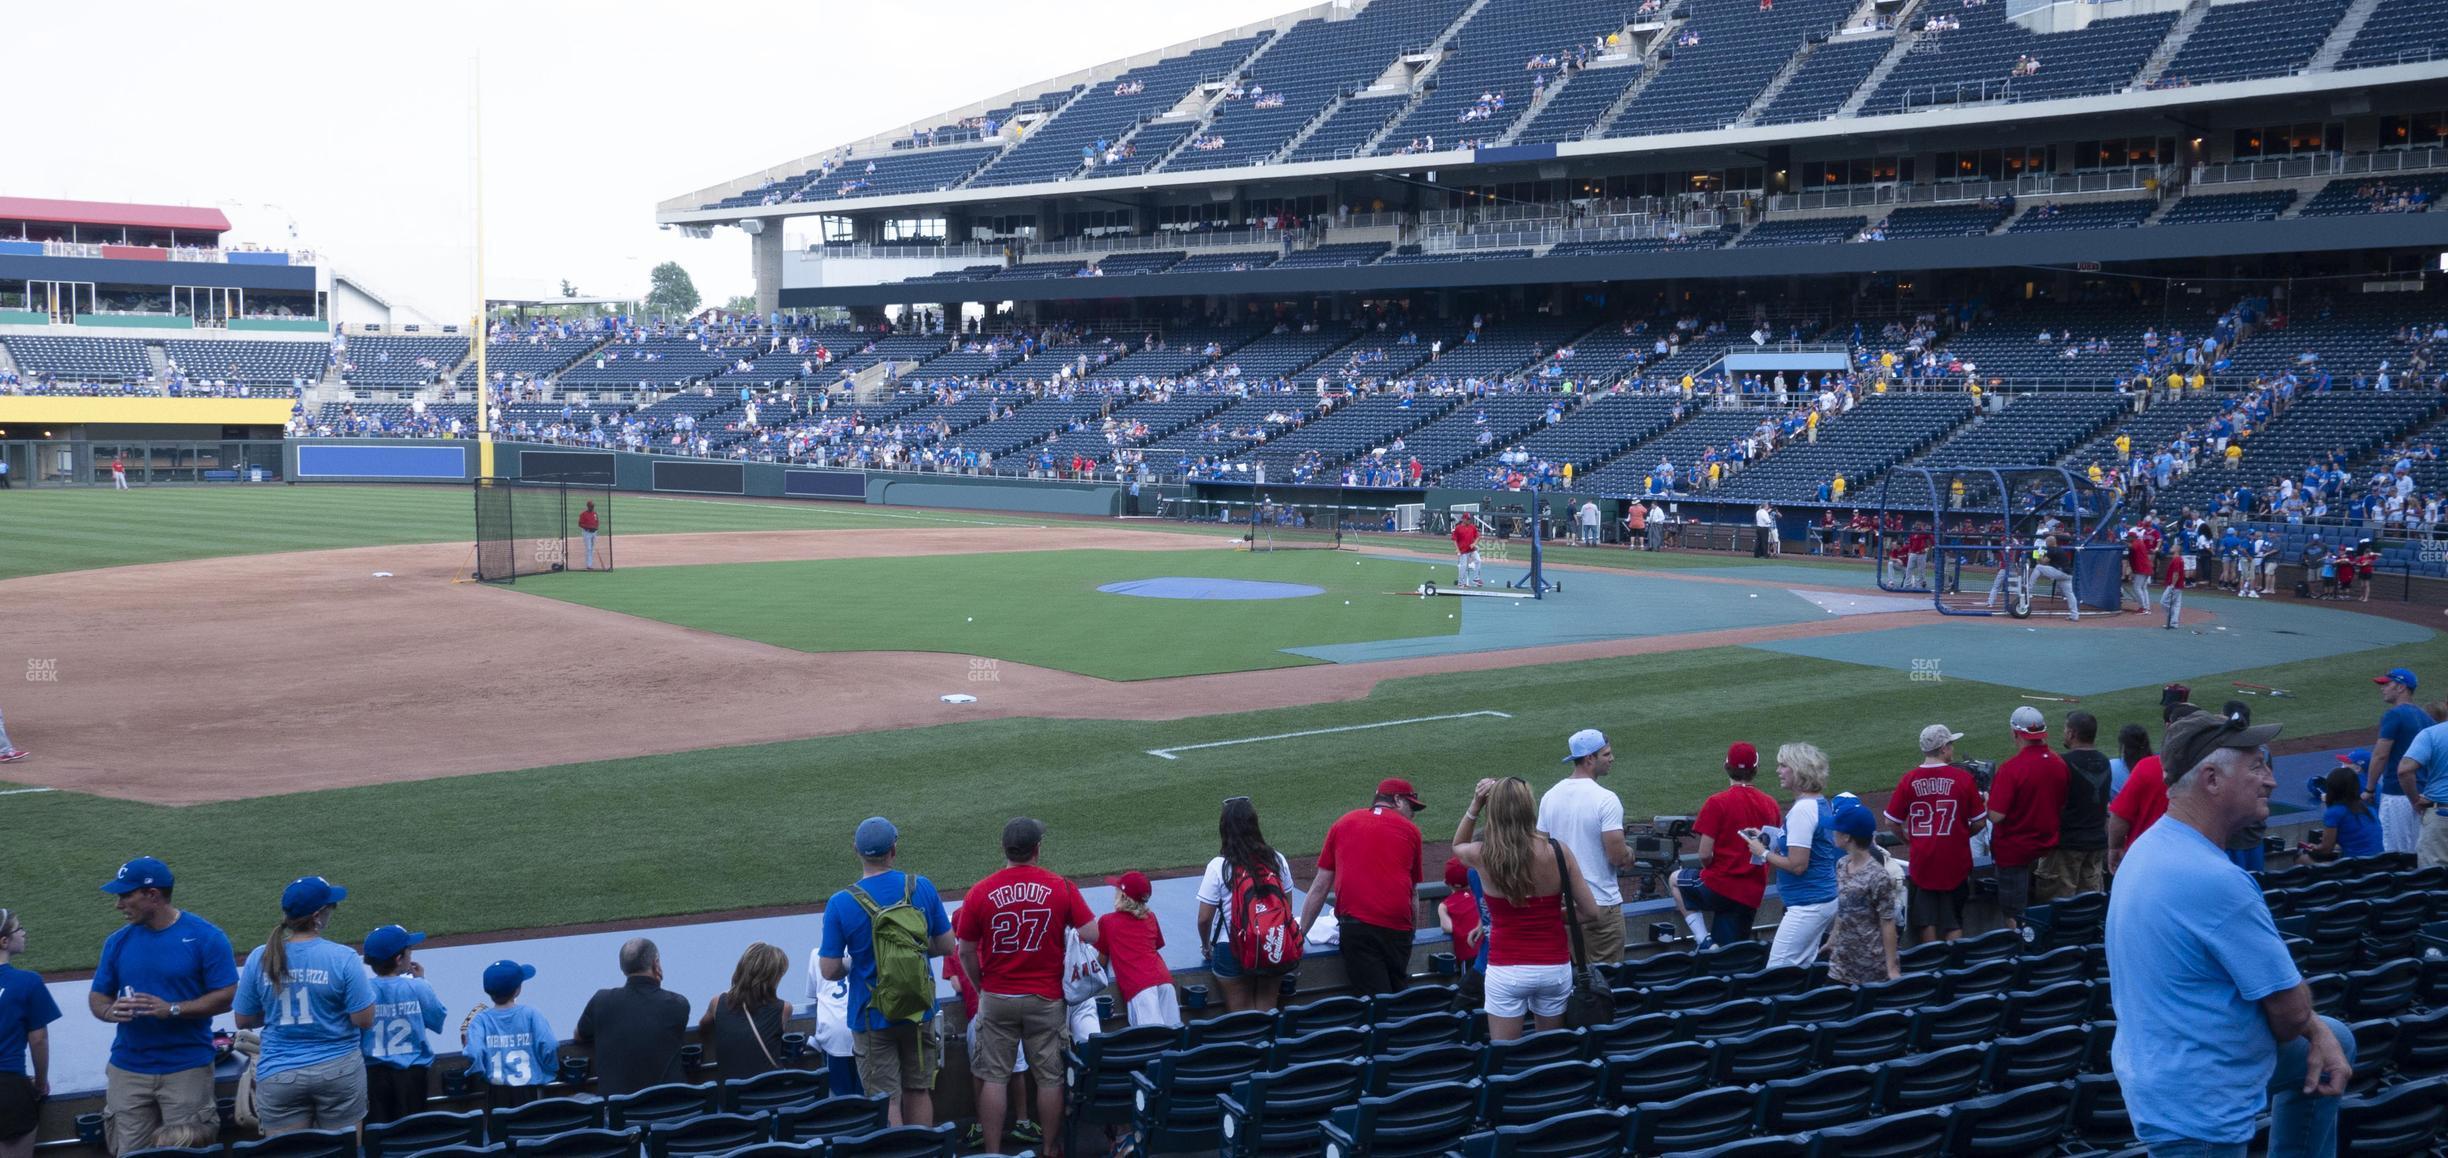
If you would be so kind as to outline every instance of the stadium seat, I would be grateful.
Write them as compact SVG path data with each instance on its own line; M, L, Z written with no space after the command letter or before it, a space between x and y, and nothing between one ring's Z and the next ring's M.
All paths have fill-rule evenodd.
M829 1097L830 1086L825 1075L818 1071L779 1069L747 1078L724 1081L719 1088L719 1106L725 1112L736 1113L778 1110L808 1106Z
M1588 1055L1588 1033L1582 1029L1561 1028L1532 1032L1512 1041L1491 1041L1482 1048L1482 1078L1517 1073L1558 1062L1583 1060Z
M2087 1025L2089 1040L2084 1065L2084 1072L2104 1074L2113 1073L2112 1049L2115 1037L2116 1023L2112 1020L2094 1020Z
M1612 986L1632 988L1649 988L1688 979L1699 973L1699 962L1695 953L1661 952L1648 957L1599 967Z
M1749 1135L1757 1109L1757 1094L1748 1088L1716 1087L1668 1101L1645 1101L1632 1107L1632 1151L1643 1155L1693 1150L1736 1141Z
M1236 1082L1263 1069L1265 1046L1255 1042L1227 1041L1161 1054L1133 1076L1135 1095L1133 1126L1143 1147L1151 1150L1214 1149L1222 1143L1220 1099Z
M1281 1008L1278 1012L1275 1033L1278 1037L1304 1035L1320 1029L1367 1026L1372 1020L1368 1000L1358 996L1333 996Z
M2408 1010L2414 1005L2423 977L2423 962L2412 958L2401 958L2382 965L2346 975L2344 1001L2348 1016L2355 1020L2392 1015Z
M1939 1003L1943 992L1943 980L1934 973L1908 973L1891 980L1859 985L1860 1008L1864 1010L1881 1009L1914 1012Z
M1778 1024L1814 1024L1850 1019L1860 1010L1860 993L1852 987L1845 985L1823 985L1796 993L1770 998Z
M1232 1158L1255 1158L1259 1155L1317 1153L1322 1147L1320 1129L1335 1108L1357 1103L1366 1093L1367 1070L1348 1061L1336 1060L1297 1065L1247 1077L1218 1099L1221 1116L1222 1152Z
M1701 1150L1684 1152L1679 1158L1808 1158L1811 1153L1811 1143L1806 1137L1773 1135L1735 1141Z
M1374 1054L1367 1062L1369 1092L1373 1096L1386 1096L1417 1085L1438 1084L1457 1084L1474 1081L1481 1067L1480 1052L1483 1047L1470 1043L1438 1043L1392 1053Z
M1988 959L1966 964L1949 970L1943 975L1946 997L1951 1000L1974 995L2005 993L2015 988L2019 971L2019 962L2011 959Z
M1944 1106L1894 1114L1820 1131L1814 1138L1813 1158L1922 1158L1943 1153L1950 1131L1950 1111Z
M1620 1104L1676 1099L1709 1087L1715 1063L1714 1043L1679 1041L1652 1046L1634 1053L1607 1056L1603 1059L1607 1068L1607 1089L1610 1100Z
M233 1154L247 1155L251 1158L355 1158L359 1153L358 1139L354 1130L326 1130L306 1129L266 1137L258 1140L238 1142L231 1148Z
M468 1145L455 1145L439 1147L410 1154L405 1158L497 1158L508 1153L508 1147L499 1142L480 1146ZM124 1158L134 1158L138 1155L159 1155L163 1158L171 1158L176 1155L208 1156L219 1151L175 1151L153 1150L133 1152Z
M1674 1014L1668 1013L1646 1013L1617 1019L1610 1024L1589 1030L1591 1056L1608 1057L1636 1053L1661 1044L1685 1040ZM1621 1007L1623 990L1617 990L1620 1013Z
M1606 1067L1601 1061L1564 1061L1487 1078L1481 1082L1478 1120L1491 1126L1526 1125L1562 1114L1570 1114L1600 1105L1606 1094Z
M1475 1081L1423 1084L1388 1095L1364 1097L1352 1105L1336 1109L1322 1130L1328 1158L1403 1158L1444 1154L1455 1140L1471 1130L1478 1105L1479 1084Z
M764 1142L738 1148L709 1158L821 1158L824 1146L822 1142Z
M1877 1075L1871 1067L1839 1066L1799 1076L1765 1082L1760 1087L1756 1129L1767 1134L1806 1133L1867 1118L1875 1105Z
M1140 1026L1100 1033L1075 1043L1066 1057L1066 1129L1074 1133L1073 1143L1079 1126L1117 1126L1130 1122L1136 1097L1133 1075L1159 1055L1182 1047L1183 1031L1164 1026Z
M2066 1130L2074 1097L2070 1083L2047 1083L1954 1103L1946 1154L1968 1158L2020 1158L2027 1155L2050 1152Z
M1356 1060L1368 1056L1369 1031L1364 1027L1353 1025L1317 1029L1294 1036L1279 1034L1268 1044L1268 1068L1278 1070L1314 1062Z
M2012 1034L2027 1034L2061 1026L2079 1025L2088 1018L2093 997L2092 984L2084 980L2066 980L2040 987L2019 989L2008 995L2008 1010L2003 1031Z
M1763 970L1742 978L1738 985L1739 995L1750 998L1782 998L1800 995L1814 987L1810 971L1802 966L1789 965Z
M906 1125L837 1139L824 1146L823 1158L955 1158L959 1153L959 1128L948 1122L932 1126Z
M738 1114L706 1113L687 1119L657 1121L645 1125L644 1141L647 1158L697 1158L751 1145L772 1138L773 1122L770 1113Z
M1987 1052L1983 1045L1966 1044L1939 1051L1917 1054L1878 1065L1877 1105L1882 1112L1893 1113L1946 1105L1977 1093Z
M1263 1043L1275 1035L1277 1024L1275 1013L1256 1010L1244 1010L1206 1019L1189 1021L1184 1028L1182 1047L1192 1049L1210 1045L1233 1043Z
M1657 1011L1696 1010L1720 1005L1734 998L1732 978L1723 975L1703 974L1685 980L1647 988L1647 1009Z
M1467 1158L1501 1158L1535 1155L1545 1158L1614 1158L1625 1153L1629 1144L1630 1116L1623 1108L1585 1110L1518 1124L1506 1125L1463 1137L1459 1152Z
M2337 1154L2344 1158L2366 1158L2436 1152L2443 1132L2448 1132L2448 1078L2434 1078L2399 1085L2376 1094L2343 1098L2339 1109Z
M837 1095L804 1105L773 1110L773 1135L777 1141L789 1143L820 1141L831 1137L869 1132L889 1125L889 1095L874 1095ZM1067 1086L1067 1095L1077 1106L1080 1086ZM1127 1120L1127 1098L1125 1094L1123 1117L1115 1120ZM1073 1110L1066 1118L1077 1115Z
M1695 964L1701 973L1729 977L1749 978L1762 972L1767 967L1768 947L1760 942L1738 942L1703 950L1695 955Z
M2307 973L2341 972L2354 966L2359 946L2372 912L2372 905L2368 901L2348 900L2301 911L2280 924L2281 931L2304 937L2312 944L2297 964Z
M1456 990L1450 985L1427 983L1416 981L1396 993L1372 995L1368 1000L1367 1021L1372 1023L1399 1020L1425 1013L1440 1012L1455 1008Z
M429 1111L410 1115L389 1122L365 1125L363 1133L363 1148L366 1158L400 1158L417 1152L448 1146L482 1146L486 1142L483 1115L480 1111L460 1112Z
M604 1103L597 1101L584 1101L573 1098L545 1098L518 1107L493 1111L490 1122L490 1135L494 1141L516 1142L525 1139L539 1139L578 1130L602 1129L606 1123Z
M220 1158L225 1153L217 1144L210 1147L153 1147L128 1152L120 1158ZM464 1147L446 1149L469 1149Z
M2079 1074L2088 1049L2088 1032L2077 1025L2064 1025L2022 1036L2000 1038L1990 1042L1981 1082L1986 1089L2003 1092L2038 1084L2052 1084L2071 1080Z
M2448 1006L2436 1006L2424 1013L2403 1016L2397 1019L2399 1037L2395 1054L2395 1064L2399 1075L2411 1078L2426 1078L2448 1074Z
M581 1128L543 1136L511 1136L510 1151L515 1158L636 1158L639 1152L639 1129L614 1131L598 1128Z
M1402 1052L1427 1045L1473 1041L1481 1023L1470 1014L1458 1010L1439 1013L1429 1013L1374 1025L1371 1030L1370 1053L1377 1054Z
M2342 1016L2345 1012L2347 988L2346 974L2338 972L2310 973L2303 982L2310 991L2315 1010L2333 1016Z
M2394 1018L2377 1017L2352 1023L2349 1027L2355 1043L2355 1054L2348 1093L2368 1094L2394 1075L2397 1049L2400 1039L2398 1024Z
M2035 945L2051 949L2074 945L2090 945L2102 940L2107 906L2106 893L2079 894L2026 910L2025 921L2035 929Z
M1814 1063L1822 1067L1869 1065L1905 1056L1912 1051L1914 1026L1913 1015L1901 1010L1875 1010L1844 1020L1819 1023Z
M1771 1080L1796 1076L1810 1069L1818 1037L1815 1027L1788 1025L1765 1028L1734 1036L1703 1038L1695 1034L1695 1040L1713 1040L1717 1050L1712 1082L1725 1085L1752 1085Z
M2095 1149L2111 1150L2125 1148L2133 1143L2134 1135L2121 1087L2112 1074L2083 1074L2074 1079L2074 1098L2068 1121L2069 1128L2082 1143Z
M2027 945L2016 931L2009 929L2000 929L1951 942L1938 942L1950 946L1953 951L1953 966L1959 969L1984 961L2017 959L2025 954Z
M687 1084L674 1083L650 1087L625 1095L617 1095L604 1099L610 1128L618 1129L684 1120L715 1112L718 1106L717 1088L713 1083Z
M1952 944L1944 941L1932 941L1910 946L1898 952L1898 966L1907 973L1931 973L1949 968L1955 960Z
M2358 962L2367 967L2377 967L2396 959L2416 957L2421 930L2433 917L2424 907L2411 904L2375 903L2364 937L2358 948ZM2425 894L2408 893L2413 897Z
M1919 1010L1914 1016L1913 1047L1916 1052L1932 1052L1967 1043L1985 1041L1997 1036L2004 1022L2008 1008L2007 998L1996 994L1978 994Z

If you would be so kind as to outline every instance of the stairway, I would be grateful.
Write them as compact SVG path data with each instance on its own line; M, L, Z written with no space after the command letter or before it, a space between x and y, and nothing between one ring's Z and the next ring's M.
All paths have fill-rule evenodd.
M147 341L143 346L148 362L150 376L156 382L163 382L167 380L170 363L164 344L157 341Z
M2160 78L2191 35L2205 19L2212 6L2209 0L2190 0L2182 14L2129 87L2134 90L2146 89Z
M2335 67L2360 31L2379 8L2381 0L2354 0L2321 48L2307 64L2307 71L2328 71Z
M1284 163L1321 127L1340 111L1350 99L1348 95L1339 93L1289 139L1283 148L1268 158L1267 164Z
M1639 65L1644 71L1644 75L1634 83L1595 121L1591 129L1584 134L1583 140L1597 140L1608 136L1616 122L1632 108L1638 97L1664 70L1657 60L1655 50L1657 45L1664 44L1680 24L1675 24L1652 40L1651 51L1642 57Z
M1551 101L1580 74L1558 75L1554 83L1546 85L1508 128L1493 142L1498 147L1509 145L1536 120Z
M1355 153L1360 156L1374 155L1379 144L1404 124L1432 90L1428 83L1443 61L1445 49L1471 20L1486 7L1490 0L1473 1L1420 52L1432 57L1429 64L1410 79L1411 94L1406 100L1402 109L1389 118Z
M1857 89L1834 114L1837 118L1857 116L1884 81L1921 42L1922 36L1899 25L1895 44L1887 55L1872 70Z
M1792 57L1753 102L1740 114L1731 127L1745 127L1754 124L1757 117L1772 105L1775 100L1815 55L1818 45L1806 44L1803 50Z

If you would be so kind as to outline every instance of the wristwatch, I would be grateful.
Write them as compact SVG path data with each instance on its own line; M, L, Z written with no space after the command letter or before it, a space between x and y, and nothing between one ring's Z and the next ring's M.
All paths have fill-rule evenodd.
M170 1019L177 1019L181 1016L179 1003L170 1003L167 1008L166 1017Z

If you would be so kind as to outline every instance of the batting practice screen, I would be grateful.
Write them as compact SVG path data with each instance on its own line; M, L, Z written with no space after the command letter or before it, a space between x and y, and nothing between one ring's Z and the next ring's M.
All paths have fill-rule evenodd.
M489 582L514 582L517 576L576 570L611 571L613 564L613 521L611 488L572 483L527 481L488 477L474 480L476 579ZM590 537L580 523L590 503L594 509L597 531Z

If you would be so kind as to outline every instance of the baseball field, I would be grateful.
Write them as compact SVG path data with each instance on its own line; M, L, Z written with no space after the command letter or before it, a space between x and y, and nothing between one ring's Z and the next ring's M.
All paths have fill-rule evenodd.
M1245 554L1215 529L913 509L620 496L613 507L619 571L468 584L470 497L462 488L269 487L0 493L0 666L0 713L31 758L0 770L8 855L0 896L36 933L22 964L44 971L85 968L117 917L95 885L128 856L157 854L178 868L181 902L250 937L289 878L323 872L353 889L335 932L351 940L381 922L459 935L818 903L855 870L847 833L869 813L898 821L907 864L953 884L994 868L1000 822L1022 812L1049 823L1048 866L1073 875L1192 866L1209 856L1218 801L1250 794L1279 846L1304 855L1380 775L1408 775L1428 799L1427 834L1443 837L1472 781L1489 774L1551 780L1565 734L1603 727L1620 753L1612 783L1633 816L1689 811L1714 786L1725 743L1811 740L1832 754L1837 789L1883 793L1930 721L1965 730L1969 755L2003 756L2010 710L2033 701L2056 717L2076 699L2105 726L2155 719L2160 684L2182 678L2215 704L2240 680L2293 693L2252 702L2297 739L2368 730L2379 712L2368 677L2395 665L2448 674L2448 642L2411 616L2194 594L2179 632L2137 614L2083 623L1952 620L1880 598L1859 564L1555 548L1547 559L1566 590L1541 602L1401 595L1452 572L1438 539L1358 536L1343 551ZM1297 597L1259 600L1144 598L1098 588L1157 580L1300 585Z

